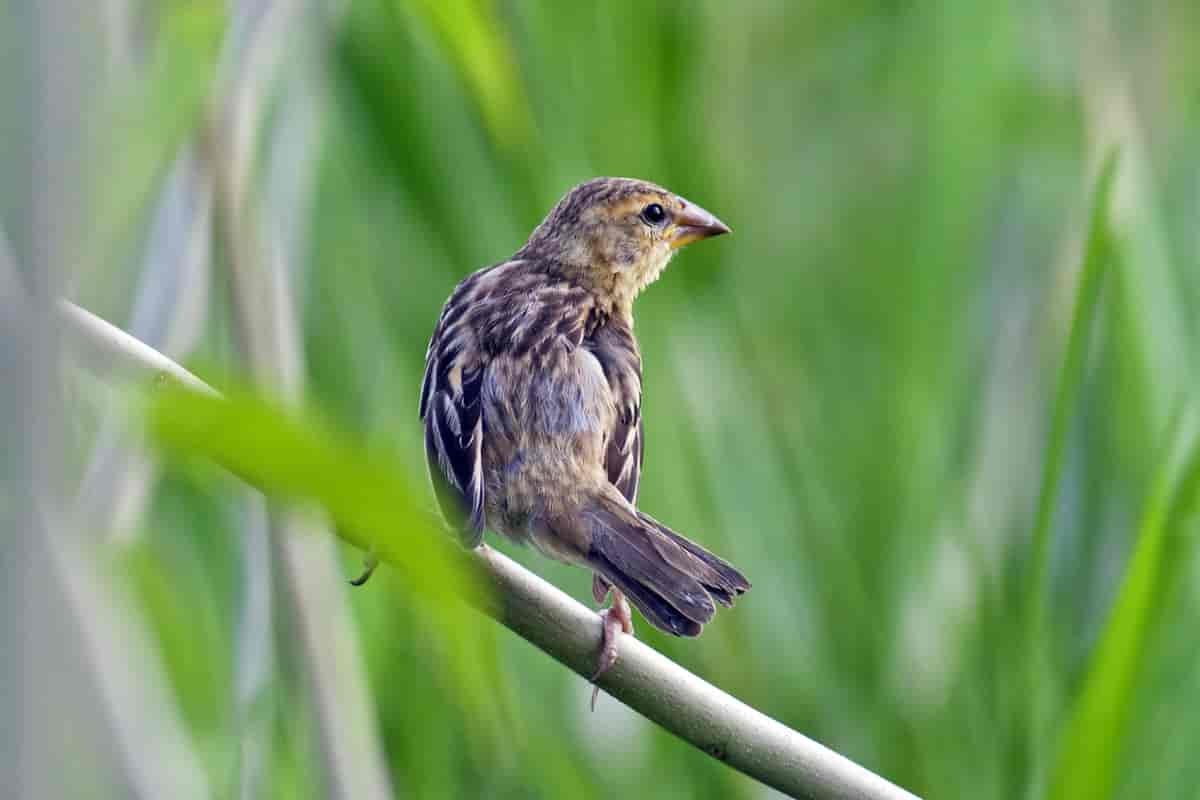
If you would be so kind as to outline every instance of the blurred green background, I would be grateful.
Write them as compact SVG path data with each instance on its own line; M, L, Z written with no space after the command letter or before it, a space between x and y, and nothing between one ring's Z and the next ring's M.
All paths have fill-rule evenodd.
M64 294L218 381L251 374L395 456L396 468L425 492L416 401L427 337L451 287L471 270L505 259L569 186L596 175L636 176L664 184L721 216L736 233L686 250L636 307L645 361L646 459L640 506L740 566L755 589L693 641L669 639L641 623L638 635L705 679L910 790L928 798L1195 797L1200 783L1200 640L1194 502L1200 465L1195 416L1200 274L1200 4L1183 0L1147 2L631 2L196 0L11 0L0 5L0 219L6 300ZM437 612L387 567L362 591L343 588L360 554L267 522L261 501L212 469L153 456L128 420L126 397L85 369L44 380L21 354L43 324L12 313L5 326L8 444L5 460L5 612L1 742L21 797L765 797L771 794L606 698L588 714L586 683L498 626ZM587 573L500 546L580 600L589 598ZM27 518L58 528L62 547L51 553ZM1105 155L1119 153L1110 194L1096 189ZM28 384L58 399L20 405ZM186 779L190 791L157 792L169 779ZM47 473L37 434L58 454ZM52 502L25 508L38 485Z

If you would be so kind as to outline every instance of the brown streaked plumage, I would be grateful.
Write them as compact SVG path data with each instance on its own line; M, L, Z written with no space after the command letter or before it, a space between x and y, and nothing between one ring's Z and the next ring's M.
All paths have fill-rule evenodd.
M452 293L432 334L420 399L430 471L442 510L470 547L479 545L485 526L562 561L591 568L598 603L614 588L614 606L606 613L605 642L597 675L615 661L615 631L633 632L623 594L658 628L677 635L694 637L714 615L714 601L727 606L751 585L734 567L635 508L643 457L642 360L633 331L632 307L636 295L659 276L679 246L730 230L707 211L654 184L630 179L600 178L576 186L560 201L512 259L469 275Z

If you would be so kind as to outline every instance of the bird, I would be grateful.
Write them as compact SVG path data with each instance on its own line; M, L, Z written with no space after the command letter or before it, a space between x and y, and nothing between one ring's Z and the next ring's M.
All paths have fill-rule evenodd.
M617 661L617 635L634 633L630 601L655 628L682 637L696 637L715 614L715 603L728 607L752 585L735 567L636 507L644 457L642 355L634 334L633 303L641 292L658 279L680 248L695 241L730 233L730 228L702 207L656 184L637 179L605 177L586 181L569 190L510 259L470 274L450 293L429 342L419 402L429 473L443 517L468 549L478 547L487 528L554 559L592 570L596 604L613 601L603 612L602 640L593 682Z

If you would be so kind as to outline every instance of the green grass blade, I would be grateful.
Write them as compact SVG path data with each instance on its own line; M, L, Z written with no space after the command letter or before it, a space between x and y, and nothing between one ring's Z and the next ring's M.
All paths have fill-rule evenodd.
M1084 378L1084 363L1101 288L1112 259L1112 240L1106 219L1117 160L1115 152L1107 158L1099 176L1094 194L1086 252L1064 359L1059 372L1047 453L1043 463L1036 519L1033 531L1031 563L1028 589L1031 644L1040 640L1040 625L1044 621L1049 565L1050 533L1059 487L1063 476L1068 433L1076 409L1078 393Z
M436 32L449 59L456 67L463 83L476 103L484 123L499 144L514 151L528 143L532 133L530 105L517 66L517 61L498 11L491 3L474 0L411 0L406 4Z
M1085 375L1085 360L1100 293L1113 256L1113 241L1106 217L1118 158L1115 150L1105 161L1094 189L1087 242L1064 358L1058 374L1049 438L1042 468L1037 509L1031 542L1025 614L1027 659L1026 676L1029 700L1028 741L1031 774L1036 774L1048 741L1049 705L1042 677L1052 671L1047 636L1051 526L1064 471L1068 436L1077 408L1077 400Z
M1050 797L1056 800L1091 800L1112 796L1118 774L1119 758L1135 703L1137 679L1147 659L1147 638L1168 594L1166 578L1177 555L1171 544L1183 538L1171 536L1193 507L1200 478L1200 439L1194 414L1184 429L1176 433L1180 426L1172 426L1168 456L1158 470L1140 525L1135 549L1081 691L1062 738L1052 778Z

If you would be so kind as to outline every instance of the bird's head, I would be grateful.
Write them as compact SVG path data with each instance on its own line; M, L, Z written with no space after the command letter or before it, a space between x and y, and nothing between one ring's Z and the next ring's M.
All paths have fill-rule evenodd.
M576 186L566 194L531 235L518 257L541 259L575 281L595 291L602 300L626 309L641 290L656 280L678 249L697 240L730 232L730 228L701 207L653 183L625 178L597 178Z

